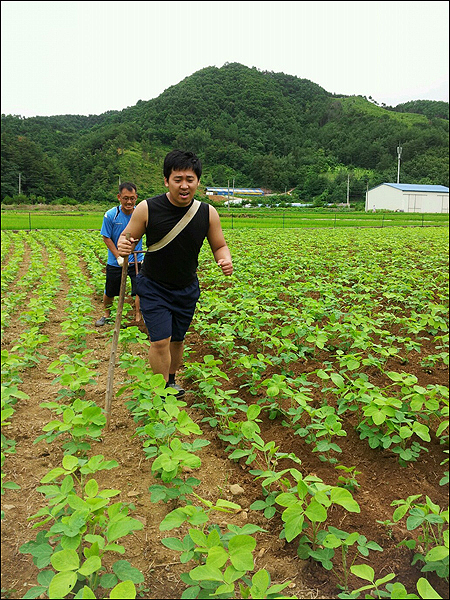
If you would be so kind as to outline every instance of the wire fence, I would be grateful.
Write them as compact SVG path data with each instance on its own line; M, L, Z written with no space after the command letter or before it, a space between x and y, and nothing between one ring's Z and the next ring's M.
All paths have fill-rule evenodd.
M300 213L295 215L287 213L258 215L257 213L248 213L238 214L221 212L220 217L223 228L313 228L374 227L382 228L387 227L408 227L449 226L449 214L390 213L340 213L328 214Z
M389 227L424 227L449 226L449 214L429 213L396 213L322 212L265 211L251 210L242 212L235 209L219 212L223 229L262 228L349 228L376 227L380 228ZM2 212L1 230L65 229L101 230L104 212L74 212L66 213L36 212L6 212Z

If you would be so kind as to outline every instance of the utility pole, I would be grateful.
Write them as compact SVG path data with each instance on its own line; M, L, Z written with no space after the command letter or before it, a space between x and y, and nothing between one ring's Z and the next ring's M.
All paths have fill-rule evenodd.
M347 189L347 207L350 208L349 197L349 185L350 179L350 175L348 172Z
M401 160L402 148L399 141L399 146L397 147L398 163L397 180L397 184L401 183L400 182L400 166Z
M19 171L18 187L18 194L21 195L21 174Z

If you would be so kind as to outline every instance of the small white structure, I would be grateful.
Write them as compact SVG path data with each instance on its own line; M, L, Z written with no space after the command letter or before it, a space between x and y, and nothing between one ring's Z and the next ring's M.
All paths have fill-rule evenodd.
M449 188L440 185L400 184L392 183L383 183L367 192L365 211L390 210L402 212L429 213L449 213Z

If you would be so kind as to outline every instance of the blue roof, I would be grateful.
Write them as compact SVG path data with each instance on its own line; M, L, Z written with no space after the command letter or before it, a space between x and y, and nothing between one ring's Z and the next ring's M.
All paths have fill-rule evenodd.
M263 190L258 188L221 188L207 187L206 190L209 191L223 192L246 193L258 193L263 194Z
M449 188L441 185L431 185L409 184L385 183L381 185L387 185L406 192L409 191L426 192L445 193L449 193Z

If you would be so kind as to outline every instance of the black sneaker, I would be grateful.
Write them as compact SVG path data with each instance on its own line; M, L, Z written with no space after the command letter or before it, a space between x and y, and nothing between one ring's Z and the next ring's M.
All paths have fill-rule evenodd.
M175 383L170 383L165 386L175 389L178 393L176 395L177 398L180 398L185 395L185 391L182 387Z
M96 321L95 326L99 327L103 326L107 323L111 323L111 319L107 317L104 316L102 317Z

